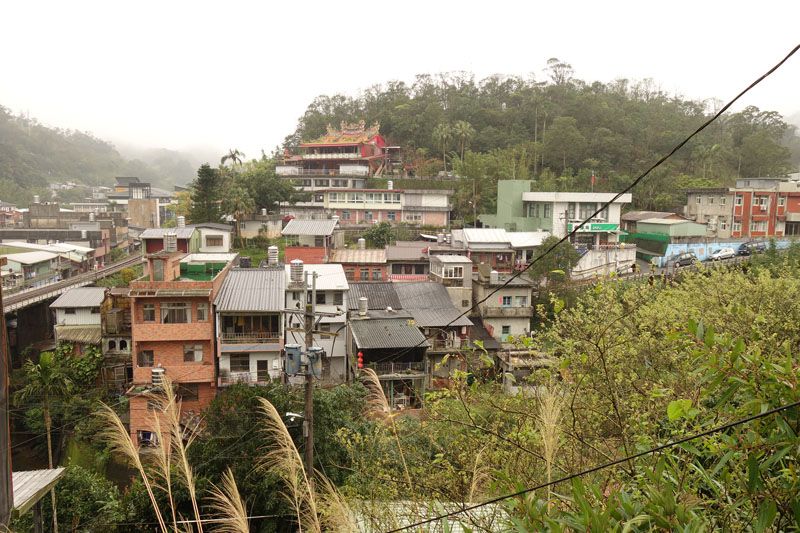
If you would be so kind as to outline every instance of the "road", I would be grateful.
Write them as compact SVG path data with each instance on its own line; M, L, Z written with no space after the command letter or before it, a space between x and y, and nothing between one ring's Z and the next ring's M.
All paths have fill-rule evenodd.
M106 277L117 273L124 268L131 267L141 263L141 252L137 252L116 263L107 266L99 270L83 273L64 280L38 287L31 288L17 293L3 294L3 312L8 313L59 295L72 288L86 286Z

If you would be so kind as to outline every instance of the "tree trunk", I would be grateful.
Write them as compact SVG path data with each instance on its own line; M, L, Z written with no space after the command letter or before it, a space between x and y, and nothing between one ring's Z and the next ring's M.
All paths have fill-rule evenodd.
M45 420L47 440L48 450L48 464L50 469L53 469L51 434L51 420L47 403L46 396L43 399L43 408ZM53 515L53 529L54 533L58 533L56 502L54 487L50 489Z

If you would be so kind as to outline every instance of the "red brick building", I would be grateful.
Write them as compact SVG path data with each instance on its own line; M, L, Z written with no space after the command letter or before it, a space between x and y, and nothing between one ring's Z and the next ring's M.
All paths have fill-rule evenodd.
M173 382L182 401L183 415L194 416L209 405L217 390L216 361L216 338L212 309L213 300L238 254L187 254L179 251L173 252L161 251L146 256L149 274L130 284L132 324L133 386L130 390L130 429L132 438L140 445L154 444L151 430L152 412L148 410L148 400L145 394L157 387L163 374Z
M329 262L342 264L347 281L356 281L360 282L369 281L388 281L387 272L386 249L337 249L332 251Z

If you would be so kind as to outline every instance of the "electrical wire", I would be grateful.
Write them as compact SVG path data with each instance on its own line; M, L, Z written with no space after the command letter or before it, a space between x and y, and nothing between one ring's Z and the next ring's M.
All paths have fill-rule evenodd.
M466 507L463 509L454 511L388 531L387 533L394 533L423 525L482 507L500 502L504 500L522 495L580 477L648 455L700 438L714 434L762 418L796 407L800 406L800 400L764 412L741 419L695 434L634 454L612 461L572 474L563 477L512 493L496 497L481 503Z
M670 151L659 159L620 192L615 194L612 199L603 204L592 214L575 227L556 243L539 256L534 258L523 268L516 272L495 289L487 294L484 298L456 317L443 327L448 327L460 318L464 317L495 294L506 287L525 272L552 252L559 246L575 235L579 229L588 223L601 212L606 209L624 194L629 192L654 170L672 156L692 139L716 120L744 95L779 68L800 49L800 45L796 45L786 56L766 72L754 81L731 100ZM427 338L400 352L385 357L373 362L378 363L401 356L409 351L419 347L428 340Z

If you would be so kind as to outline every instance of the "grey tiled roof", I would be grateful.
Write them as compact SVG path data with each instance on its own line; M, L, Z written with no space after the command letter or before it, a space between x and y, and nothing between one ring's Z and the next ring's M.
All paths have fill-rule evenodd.
M277 312L284 308L286 277L283 269L264 269L258 268L242 269L234 268L229 271L214 301L217 312L249 311L254 312Z
M463 313L454 306L446 288L441 284L434 282L406 282L396 284L395 290L404 310L408 311L413 316L415 323L418 327L471 326L472 322L465 316L459 316Z
M372 309L376 310L391 307L396 310L403 308L395 290L395 284L388 282L351 282L349 285L350 289L348 297L348 308L351 310L357 310L360 296L368 298L368 309Z
M407 319L354 320L349 324L358 349L383 349L400 348L426 347L430 346L424 336L416 326L410 324Z

